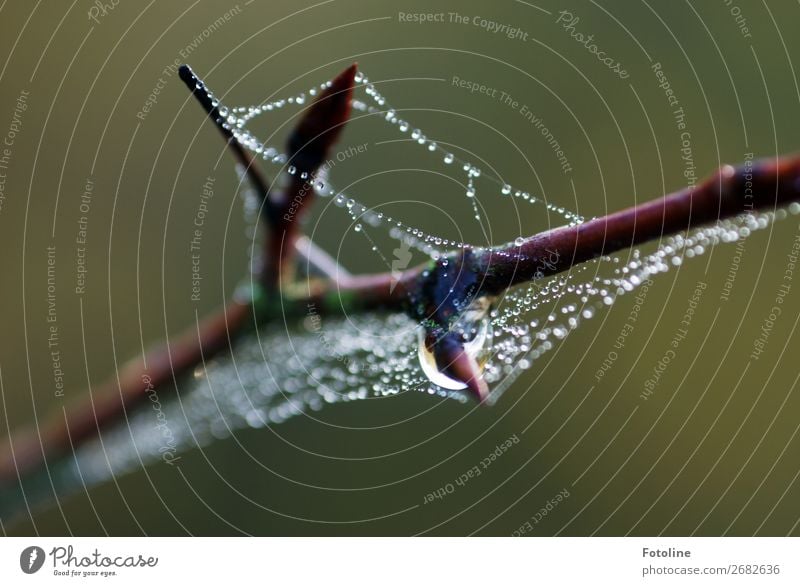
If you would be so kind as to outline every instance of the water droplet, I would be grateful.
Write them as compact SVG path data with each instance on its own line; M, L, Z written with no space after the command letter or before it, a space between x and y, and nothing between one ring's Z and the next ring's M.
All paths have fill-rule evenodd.
M458 330L461 319L451 328L451 332L455 331L460 332L464 339L464 349L467 354L475 359L481 371L483 371L491 353L492 328L489 316L485 315L476 322L471 322L469 327L462 326ZM448 376L439 370L434 356L425 343L426 333L424 327L418 326L418 359L423 372L434 385L449 390L461 390L466 389L467 385ZM475 315L468 309L461 318L470 319Z
M451 153L446 153L443 160L445 164L452 164L454 160L454 155Z
M504 184L500 192L504 195L508 195L512 192L512 187L508 184Z
M522 237L517 237L514 242L515 246L520 247L524 244L524 238Z

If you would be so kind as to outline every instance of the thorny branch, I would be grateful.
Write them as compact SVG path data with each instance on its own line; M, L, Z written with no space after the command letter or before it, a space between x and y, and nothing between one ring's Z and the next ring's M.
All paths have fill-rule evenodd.
M220 111L219 104L187 65L182 67L179 74L222 133L235 159L246 169L247 178L263 201L261 217L267 233L264 261L249 300L235 302L176 339L125 365L113 380L93 391L92 395L26 433L20 433L0 448L0 486L16 483L23 475L70 451L83 440L97 435L102 427L118 419L148 395L143 376L154 386L168 388L184 373L218 352L230 352L236 337L284 312L302 314L310 301L327 312L385 310L406 311L426 327L426 343L443 373L463 382L480 402L489 392L476 361L463 350L463 333L454 327L465 312L486 312L493 298L515 285L562 272L580 263L651 240L757 210L770 210L800 199L800 157L763 161L746 168L725 166L702 184L578 225L553 229L527 238L519 245L482 249L463 248L442 256L439 260L395 274L350 275L300 232L300 217L314 195L302 174L312 178L338 137L348 117L357 66L353 65L340 74L306 111L287 143L289 163L297 169L281 190L274 187L260 171L253 157L237 140ZM294 268L300 258L325 278L296 279Z

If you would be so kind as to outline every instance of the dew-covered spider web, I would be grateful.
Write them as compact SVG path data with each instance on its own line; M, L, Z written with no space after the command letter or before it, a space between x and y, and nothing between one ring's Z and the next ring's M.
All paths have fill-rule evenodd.
M442 400L454 400L470 408L473 404L456 381L432 377L419 343L420 325L401 312L331 317L311 306L307 315L285 324L264 326L255 334L238 341L231 354L213 358L179 382L174 398L159 403L158 422L151 409L143 408L103 436L78 448L74 461L61 473L81 478L88 485L173 454L231 436L239 429L274 426L296 416L315 417L326 405L366 400L380 400L407 393L423 393ZM477 331L476 346L486 357L484 375L492 390L487 402L496 403L522 372L535 367L539 359L579 327L622 298L686 261L701 256L717 244L739 241L791 213L800 213L800 206L794 204L785 210L746 214L680 235L665 237L651 253L634 248L623 257L607 256L577 266L565 273L517 287L498 300ZM398 115L363 72L359 76L353 108L410 138L408 148L425 149L435 164L465 179L464 201L479 224L484 221L475 197L512 197L560 217L563 224L575 225L585 221L579 214L505 182L442 147L426 133ZM310 182L320 197L331 198L343 215L343 225L352 224L382 261L391 267L394 250L382 250L374 236L380 232L402 250L412 248L435 260L446 251L471 246L468 242L456 242L411 226L402 218L384 216L352 195L337 190L326 173L301 178ZM298 95L253 106L220 108L224 123L244 146L265 161L292 175L298 172L278 147L262 143L247 127L253 119L290 106L301 108L331 84L327 82ZM248 237L257 238L259 198L242 186Z

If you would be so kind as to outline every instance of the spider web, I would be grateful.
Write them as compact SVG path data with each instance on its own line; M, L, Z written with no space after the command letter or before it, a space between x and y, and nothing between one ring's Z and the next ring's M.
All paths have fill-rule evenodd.
M407 393L418 393L475 407L462 391L449 390L431 382L420 365L418 341L419 324L403 314L395 313L334 317L320 316L313 312L285 328L271 324L235 344L232 354L216 357L179 382L176 395L161 406L170 434L154 433L154 412L143 408L100 438L82 445L62 472L64 477L90 485L163 459L165 453L177 453L232 436L240 429L272 427L296 416L314 418L329 405L367 400L388 400ZM664 240L649 254L638 248L628 252L626 260L610 255L579 265L566 273L516 288L502 297L488 317L486 378L491 390L488 403L496 403L517 378L584 323L612 306L620 298L652 285L654 279L690 259L700 257L718 244L737 242L800 209L796 203L783 211L746 214ZM466 199L479 223L483 220L474 201L479 191L498 197L513 197L533 205L542 206L571 226L585 221L579 214L520 190L450 152L400 116L362 72L357 80L360 97L354 100L354 109L380 120L410 138L409 144L428 151L436 163L466 175ZM427 233L397 218L389 218L339 190L326 178L310 178L319 196L334 198L335 208L343 210L385 262L387 255L377 247L369 232L377 231L436 260L444 250L472 246ZM258 105L219 109L238 140L255 154L290 174L297 173L277 147L264 144L246 128L254 118L291 106L300 107L331 84L327 82L298 95ZM259 201L254 193L242 189L249 238L257 238Z

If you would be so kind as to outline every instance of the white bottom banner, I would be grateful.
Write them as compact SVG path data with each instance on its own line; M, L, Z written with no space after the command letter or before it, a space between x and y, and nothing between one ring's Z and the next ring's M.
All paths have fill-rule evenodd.
M0 539L0 584L122 584L165 583L196 578L204 584L219 583L235 584L253 581L278 584L373 585L446 584L468 585L509 584L744 584L800 584L800 538L471 538L8 538Z

